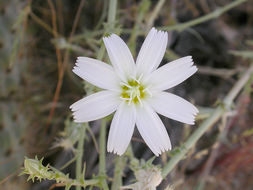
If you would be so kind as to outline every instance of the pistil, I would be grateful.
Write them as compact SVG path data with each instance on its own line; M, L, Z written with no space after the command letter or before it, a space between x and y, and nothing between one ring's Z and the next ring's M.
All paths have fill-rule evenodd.
M150 90L141 83L142 75L139 75L141 76L137 78L133 77L129 77L132 79L127 81L129 82L123 82L119 83L121 84L122 91L121 96L120 98L128 103L129 106L131 103L143 105L142 100L147 97L148 94L151 98L152 96Z

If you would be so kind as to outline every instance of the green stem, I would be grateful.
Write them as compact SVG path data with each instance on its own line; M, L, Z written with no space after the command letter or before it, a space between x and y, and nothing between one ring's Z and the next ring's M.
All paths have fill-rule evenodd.
M106 18L108 5L108 0L104 0L103 3L103 10L100 18L98 22L98 23L94 29L94 31L97 31L103 23L105 18Z
M154 10L149 18L148 22L147 23L147 31L149 31L153 25L155 20L160 12L160 11L164 4L166 0L159 0L159 1L156 5L154 9Z
M108 17L109 31L111 31L112 32L114 28L115 24L116 16L117 4L117 0L110 0L109 3Z
M76 154L73 158L63 165L60 169L61 170L65 169L67 167L75 161L76 161L77 157L77 156Z
M99 154L99 176L101 177L101 181L103 188L104 189L109 190L109 188L106 181L106 156L105 158L106 152L105 148L106 142L106 128L107 120L105 119L103 119L101 124L100 131L100 136L99 145L100 149Z
M196 188L193 189L197 190L204 190L205 187L207 182L207 178L210 172L216 158L219 150L220 145L222 141L223 140L224 140L227 134L228 130L227 120L227 116L225 115L223 115L221 121L221 125L219 126L219 130L220 132L218 136L215 144L212 148L211 152L207 161L206 162L203 172L201 172L201 176L198 180L198 182ZM215 145L215 149L214 147Z
M162 175L164 179L169 173L176 165L180 160L182 160L185 155L195 144L198 140L209 128L210 127L217 122L220 118L231 106L234 100L238 94L248 81L253 71L253 63L250 67L237 82L224 99L223 104L216 108L209 118L204 121L200 126L187 140L183 145L180 150L180 151L175 154L165 166L162 171ZM225 104L225 108L224 110L224 106Z
M130 37L128 44L128 46L130 49L132 53L133 57L135 57L136 47L136 43L138 35L138 31L140 31L140 28L143 21L147 12L148 11L150 6L150 2L147 0L143 0L138 7L137 13L138 13L137 17L135 21L134 27L133 27L131 32Z
M76 159L77 157L76 164L76 179L77 181L81 181L82 179L81 180L82 172L82 165L83 151L84 141L86 129L86 126L85 125L80 127L80 134L78 142L77 153ZM82 187L78 186L77 185L76 190L81 190L81 188Z
M114 177L111 189L114 190L119 190L122 185L122 180L123 170L125 167L126 161L124 157L122 156L120 156L116 158L116 161L114 173Z
M101 184L103 188L104 189L109 190L109 188L106 181L106 158L105 160L106 152L105 148L106 144L106 126L107 120L106 118L102 120L100 131L100 137L99 146L100 150L99 155L99 175L101 178ZM105 32L112 31L113 31L115 23L116 17L117 4L117 0L111 0L109 1L108 18L108 25L106 29L105 27ZM101 59L102 59L105 51L105 49L103 45L98 54L98 58Z
M174 31L174 30L178 31L182 31L188 28L202 23L219 17L220 16L224 13L233 8L247 1L248 0L236 0L223 7L216 10L208 14L190 21L183 23L170 26L162 27L157 27L157 29L161 30ZM85 33L86 34L76 35L74 38L75 41L77 41L84 38L87 38L87 34ZM133 29L131 28L124 28L123 30L122 28L122 33L127 34L131 34ZM104 30L93 31L91 35L94 36L99 35L103 35L104 31ZM144 30L140 31L138 31L137 36L142 35L146 35L146 31Z
M115 23L116 16L117 4L117 0L110 0L109 3L108 16L107 20L108 18L108 24L106 28L105 29L105 33L111 32L109 33L113 32L114 27ZM102 45L97 54L97 59L102 60L104 56L105 51L105 47L103 46Z
M97 58L98 60L102 60L104 56L105 52L105 48L106 47L102 46L101 47L99 50L97 54Z
M161 27L158 29L170 31L174 30L181 31L182 31L187 28L194 26L212 19L217 18L222 15L222 14L235 7L247 1L248 0L236 0L223 7L216 10L211 13L208 14L204 16L190 21L185 23L179 24L172 26L165 27Z
M68 185L68 183L72 185L70 186L76 186L76 188L79 187L81 188L82 186L84 189L88 186L96 186L99 182L99 180L95 179L84 180L78 181L76 180L68 181L70 179L65 180L67 181L66 185L65 189L68 189L67 183Z

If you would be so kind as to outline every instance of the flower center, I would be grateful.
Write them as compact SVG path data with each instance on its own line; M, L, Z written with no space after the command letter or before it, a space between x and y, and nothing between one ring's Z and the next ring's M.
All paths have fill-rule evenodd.
M141 76L137 79L133 77L131 78L133 79L128 80L127 83L123 82L120 83L121 85L122 92L120 98L128 103L129 106L132 103L136 104L140 104L142 107L142 100L148 96L152 96L152 95L148 88L143 85L140 81L142 76Z

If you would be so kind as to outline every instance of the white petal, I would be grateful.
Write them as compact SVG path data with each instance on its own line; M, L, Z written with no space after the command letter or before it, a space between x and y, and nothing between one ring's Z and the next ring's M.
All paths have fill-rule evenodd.
M82 99L76 102L69 107L73 111L74 121L78 123L87 122L99 119L104 117L110 114L116 110L120 102L120 101L117 94L111 91L100 91L100 92L93 94Z
M142 107L138 107L137 109L137 113L136 124L139 131L142 137L146 143L155 155L158 156L162 152L171 149L171 145L169 137L167 132L161 120L151 107L144 103Z
M85 80L98 87L105 89L115 90L119 89L119 80L116 74L111 66L101 61L95 59L84 57L78 57L76 64L77 65L73 68L73 72Z
M115 69L115 70L119 72L120 77L124 77L129 75L131 74L133 75L135 71L135 65L134 60L131 53L129 49L123 40L118 36L114 34L112 34L112 35L108 37L104 37L103 40L105 45L111 62Z
M190 124L194 124L195 116L198 112L198 109L193 105L189 102L182 98L173 94L165 92L160 92L149 99L150 106L151 105L154 109L154 110L160 114L172 119L185 123Z
M136 111L134 106L132 105L127 105L125 102L121 103L116 112L113 118L111 125L108 139L107 148L108 152L113 152L119 155L123 154L127 148L132 136L134 129L136 118Z
M150 75L148 79L146 79L147 83L151 85L153 89L162 91L173 87L179 84L188 78L192 75L197 71L197 67L193 66L193 62L191 56L187 56L174 61L167 64L159 68Z
M136 63L137 67L137 73L140 74L144 74L144 75L149 73L157 68L161 62L166 50L168 38L168 36L167 32L159 31L158 31L154 28L152 28L145 40L142 46L138 55Z

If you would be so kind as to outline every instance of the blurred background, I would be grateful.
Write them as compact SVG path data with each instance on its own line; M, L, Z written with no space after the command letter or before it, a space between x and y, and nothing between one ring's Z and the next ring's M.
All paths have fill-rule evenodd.
M69 106L89 92L97 90L85 83L71 72L77 56L98 57L102 46L102 37L113 32L118 34L127 42L135 58L148 31L153 26L169 31L169 44L162 64L184 56L191 55L199 70L194 76L170 91L190 101L199 107L201 111L195 126L184 126L180 123L161 117L170 135L173 147L177 147L184 142L187 138L221 101L239 78L242 72L248 68L253 59L253 0L241 1L231 9L226 9L220 14L211 14L236 1L226 0L167 0L162 1L148 0L118 0L116 18L113 29L107 24L108 0L0 0L0 189L4 190L25 189L40 190L47 189L62 189L62 187L52 187L55 181L27 182L27 176L18 177L25 157L34 158L36 154L39 158L44 157L45 164L49 163L56 168L60 168L74 157L73 150L76 146L76 136L79 128L72 122ZM211 127L199 141L196 145L161 184L157 189L165 189L169 183L172 189L178 190L197 189L197 185L204 175L207 184L204 189L211 190L217 189L236 190L240 189L253 190L253 122L252 79L237 98L231 111L223 115L221 120ZM98 172L98 163L97 140L99 135L100 121L90 123L90 130L85 140L84 153L84 162L86 162L86 177L90 178ZM153 156L136 130L132 142L133 154L139 159L147 160ZM115 155L106 153L106 168L109 180L113 175ZM123 177L123 184L130 184L134 177L133 172L125 165ZM73 163L61 170L74 178L75 163ZM153 163L162 165L169 159L170 153L155 159ZM178 23L188 23L192 20L204 17L210 15L206 20L182 26Z

